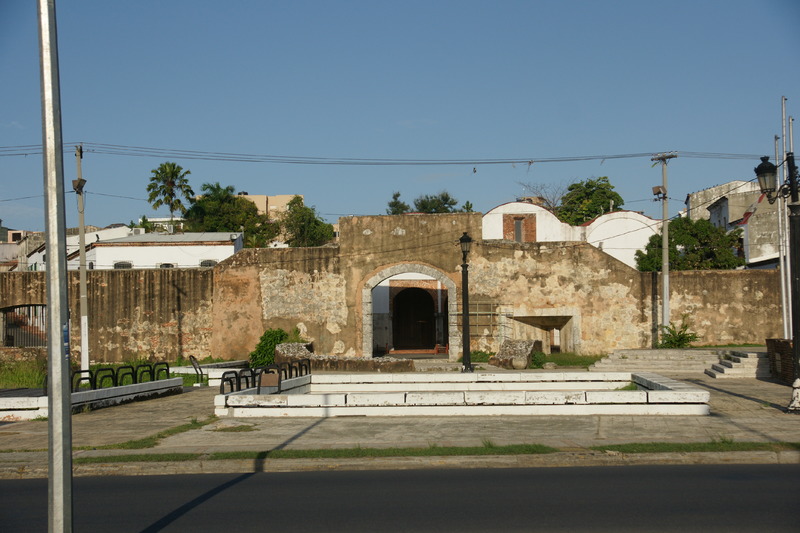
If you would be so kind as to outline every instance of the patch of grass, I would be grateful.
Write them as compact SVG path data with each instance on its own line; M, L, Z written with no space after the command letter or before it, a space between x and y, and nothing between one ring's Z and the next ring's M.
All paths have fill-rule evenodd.
M554 353L547 355L537 352L532 359L531 368L542 368L545 362L553 362L559 367L587 368L604 357L604 355L579 355L571 352L559 353Z
M219 432L226 432L233 433L244 432L257 431L257 428L249 425L240 425L236 426L232 426L217 428L212 431Z
M30 361L4 361L0 362L0 388L39 388L43 387L45 379L47 365L46 360L32 360Z
M304 450L274 450L258 452L243 451L235 452L219 452L211 454L210 459L214 460L235 459L267 459L334 458L400 457L462 456L477 455L521 455L555 453L559 450L543 445L533 444L498 446L494 445L489 441L485 441L484 446L468 447L446 447L433 445L423 448L363 448L359 447L351 448Z
M191 422L162 431L154 435L139 439L128 441L122 443L112 444L96 447L83 447L75 449L142 449L155 447L159 441L170 436L200 428L213 422L218 418L215 415L203 421L199 421L193 418Z
M622 387L620 387L614 390L621 391L634 391L639 390L638 386L634 383L632 382Z
M107 456L85 457L74 458L72 463L77 464L117 463L132 462L167 462L188 461L198 459L201 454L193 453L167 453L165 454L145 454L127 455Z
M177 374L170 372L170 378L180 377L183 381L182 385L185 387L193 387L197 383L198 383L196 374ZM204 375L200 382L201 384L208 385L208 376Z
M471 351L470 358L472 363L479 362L488 362L490 357L494 356L495 354L491 352L479 351Z
M709 442L689 443L665 443L661 442L645 443L635 443L615 445L610 445L591 447L592 450L601 451L613 451L632 454L645 453L677 453L700 452L727 452L750 451L777 451L800 450L800 443L779 442L775 443L755 442L736 442L728 438L721 437L720 439L713 439Z

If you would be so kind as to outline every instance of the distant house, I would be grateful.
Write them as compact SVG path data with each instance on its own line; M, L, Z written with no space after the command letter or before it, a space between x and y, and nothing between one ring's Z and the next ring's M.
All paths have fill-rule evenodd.
M483 216L482 236L484 240L496 239L518 242L586 242L592 245L631 267L636 269L635 256L636 250L644 249L650 237L660 231L660 222L639 213L630 211L618 211L605 214L581 226L572 226L561 221L551 212L543 207L526 201L517 201L504 204L492 209Z
M743 229L741 248L748 268L773 268L777 265L779 252L777 206L763 199L757 183L736 180L687 195L686 203L688 216L694 220L706 218L715 226L729 231L739 228Z
M151 233L133 234L120 238L90 243L87 245L86 260L89 269L144 269L167 268L197 268L212 267L242 249L243 245L242 233L234 232L205 232L199 233L165 234ZM75 251L68 256L68 269L74 270L79 267L79 252Z
M87 246L93 242L104 241L128 236L132 230L121 224L115 224L106 228L98 228L94 226L85 226L85 242ZM36 247L31 250L27 253L27 262L24 269L27 270L37 271L46 270L46 246L42 238ZM74 252L78 252L79 248L79 236L77 228L71 228L67 230L66 243L66 251L68 256Z

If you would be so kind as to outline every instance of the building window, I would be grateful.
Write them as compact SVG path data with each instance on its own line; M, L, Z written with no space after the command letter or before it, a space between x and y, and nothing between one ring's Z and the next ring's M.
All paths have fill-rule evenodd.
M514 241L520 243L522 242L523 238L523 218L514 218Z
M113 268L116 269L132 269L132 263L128 261L119 261L114 263Z
M168 268L175 268L175 264L171 263L161 263L160 265L159 263L159 268L163 268L161 269Z
M206 259L208 260L203 260L201 261L199 266L202 267L214 267L218 262L218 261L211 259Z

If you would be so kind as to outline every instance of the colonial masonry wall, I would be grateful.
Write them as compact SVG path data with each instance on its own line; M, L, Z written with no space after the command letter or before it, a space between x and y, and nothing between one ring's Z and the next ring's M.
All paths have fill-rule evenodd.
M465 230L475 239L469 259L472 348L495 352L504 339L541 339L546 349L557 339L561 349L587 354L607 353L618 348L650 347L660 319L659 276L637 272L591 246L579 243L515 243L507 241L480 241L481 214L441 214L341 218L339 245L301 249L245 249L211 269L180 269L89 272L90 350L92 360L123 360L139 357L166 359L191 355L235 359L247 357L266 328L298 329L318 353L357 357L373 355L372 288L395 274L416 273L437 281L447 295L446 327L451 360L461 354L461 254L457 240ZM670 278L672 319L678 323L685 314L704 344L763 343L765 338L780 337L779 280L776 270L673 272ZM0 273L0 309L18 305L46 303L43 272ZM78 276L70 273L73 357L79 357Z

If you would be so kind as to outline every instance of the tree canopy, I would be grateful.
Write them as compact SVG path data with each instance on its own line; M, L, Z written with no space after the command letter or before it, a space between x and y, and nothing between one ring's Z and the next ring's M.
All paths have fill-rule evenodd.
M204 183L201 189L203 194L187 211L184 217L189 231L222 232L235 232L244 231L245 247L264 247L279 234L279 226L276 222L270 221L266 214L259 214L256 205L246 198L235 195L235 188L231 186L223 186L217 183Z
M165 205L169 210L171 220L175 212L185 213L186 209L181 198L191 202L194 193L189 184L187 177L190 173L189 169L184 171L182 167L173 162L166 162L151 171L150 183L147 185L148 199L154 210Z
M415 210L420 213L451 213L456 211L456 207L458 200L450 195L447 191L443 191L435 195L422 195L414 200Z
M414 212L419 213L444 213L473 212L473 205L468 201L464 203L461 208L457 208L458 200L450 195L447 191L443 191L435 195L421 195L414 200ZM404 214L411 211L411 207L400 199L400 192L394 192L392 198L385 212L390 215Z
M728 233L723 229L715 226L708 220L702 219L693 221L687 217L673 219L669 225L669 270L690 270L733 269L745 264L745 260L736 253L742 233L741 228ZM644 251L638 250L635 255L637 267L640 271L660 271L662 266L662 235L658 234L650 237Z
M397 191L393 193L392 200L388 204L386 211L387 215L395 215L408 213L410 210L410 206L406 203L400 200L401 193Z
M605 213L618 210L624 205L624 201L611 184L608 177L599 177L578 182L568 185L566 193L561 200L561 204L555 213L561 221L573 225L580 225Z
M320 218L313 207L305 206L302 197L296 195L287 205L287 211L282 215L281 223L286 242L291 247L305 247L320 246L333 240L334 236L333 226Z

